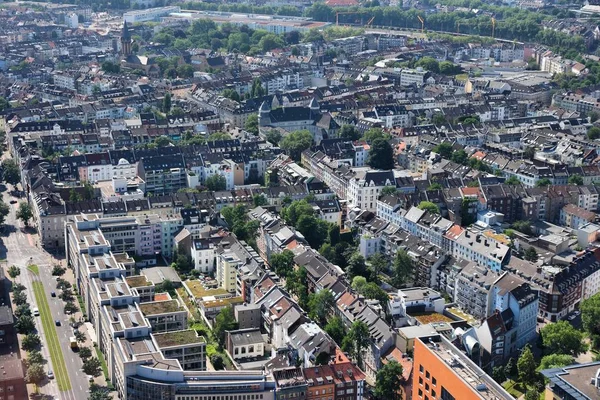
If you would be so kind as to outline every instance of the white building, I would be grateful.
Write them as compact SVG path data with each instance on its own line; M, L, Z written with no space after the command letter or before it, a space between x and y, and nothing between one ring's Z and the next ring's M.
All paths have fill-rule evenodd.
M194 265L195 270L199 271L205 274L211 274L215 269L215 259L216 255L215 250L216 250L214 244L210 240L206 239L198 239L193 241L191 250L192 258Z
M445 301L438 291L427 288L408 288L406 289L398 290L398 295L391 298L389 302L389 309L392 316L406 317L410 312L417 313L430 312L443 313L445 305Z
M377 206L377 201L382 189L387 186L396 186L393 171L362 170L357 172L355 176L348 182L347 198L349 205L353 207L357 207L364 210L375 211Z

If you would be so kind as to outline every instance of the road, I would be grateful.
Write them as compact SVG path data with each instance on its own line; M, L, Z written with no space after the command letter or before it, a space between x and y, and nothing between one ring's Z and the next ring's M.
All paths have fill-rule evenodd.
M36 246L37 234L26 231L23 227L22 222L16 220L15 214L18 204L10 204L10 200L18 200L10 195L8 191L4 191L2 195L5 202L11 209L5 223L6 229L0 236L0 258L7 258L7 265L16 265L21 269L20 280L27 288L28 300L32 307L38 307L32 287L32 273L26 268L29 263L33 263L39 266L39 280L43 283L53 320L60 320L61 326L55 326L71 383L71 390L60 392L55 381L51 380L41 386L41 392L54 398L64 400L82 400L87 399L89 386L86 375L81 371L82 362L78 355L71 350L69 339L72 335L72 329L69 325L69 316L65 315L63 311L64 303L57 297L51 297L49 292L56 291L56 281L51 275L52 255ZM42 353L48 362L46 369L51 368L51 362L40 317L36 317L36 325L42 340Z

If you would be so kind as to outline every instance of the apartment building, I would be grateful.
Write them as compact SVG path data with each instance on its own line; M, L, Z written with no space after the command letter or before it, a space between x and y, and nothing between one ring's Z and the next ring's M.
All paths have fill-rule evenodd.
M393 171L380 171L365 169L356 171L356 175L348 182L347 200L350 207L357 207L363 210L375 211L377 206L377 201L383 188L389 186L396 187Z

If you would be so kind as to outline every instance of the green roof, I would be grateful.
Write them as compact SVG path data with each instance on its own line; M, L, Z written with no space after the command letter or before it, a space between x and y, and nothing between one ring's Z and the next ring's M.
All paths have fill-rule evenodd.
M138 275L136 276L131 276L126 278L126 282L130 285L129 286L133 288L147 286L152 286L151 282L149 282L145 276Z
M184 309L177 300L171 300L167 301L151 302L144 303L140 303L139 306L143 314L147 315L151 315L177 312L184 311Z
M201 281L197 280L191 280L183 283L188 289L194 298L199 299L209 296L223 296L231 294L224 289L220 288L210 289L206 288Z
M175 331L164 333L152 334L157 343L161 347L170 347L182 345L193 344L197 344L206 343L205 338L197 335L196 331L191 329L186 330Z

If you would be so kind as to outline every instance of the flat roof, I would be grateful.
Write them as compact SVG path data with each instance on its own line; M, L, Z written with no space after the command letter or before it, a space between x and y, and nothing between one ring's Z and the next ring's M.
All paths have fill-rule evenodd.
M194 298L199 299L210 296L223 296L231 294L224 289L220 288L210 289L205 287L203 283L199 280L191 280L182 283L188 288L188 290Z
M136 275L138 276L130 276L125 278L126 282L130 285L129 286L133 288L147 286L152 286L152 282L148 281L146 277L141 275Z
M180 304L178 300L169 300L167 301L150 302L144 303L139 303L139 307L143 314L147 316L150 315L170 313L184 311L184 308Z
M159 347L163 348L181 346L193 344L207 343L204 337L198 335L196 331L192 329L187 329L189 330L184 330L152 334L155 340Z

